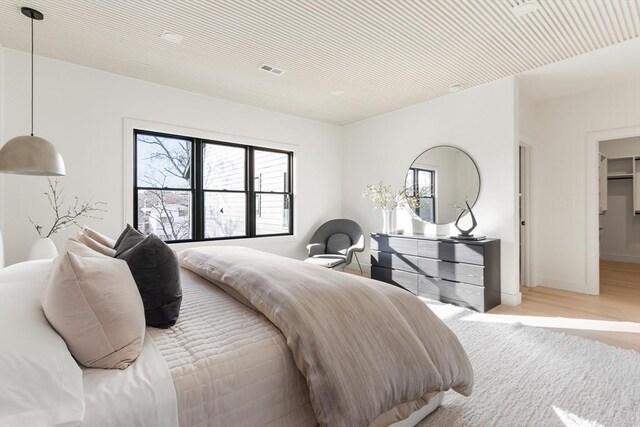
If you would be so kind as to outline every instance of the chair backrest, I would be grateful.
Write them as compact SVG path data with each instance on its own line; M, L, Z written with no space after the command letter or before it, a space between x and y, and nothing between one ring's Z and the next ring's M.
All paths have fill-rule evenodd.
M326 245L326 253L340 254L344 255L349 247L358 243L359 249L364 250L364 236L361 227L355 221L348 219L334 219L325 223L318 228L311 238L310 243L321 243Z

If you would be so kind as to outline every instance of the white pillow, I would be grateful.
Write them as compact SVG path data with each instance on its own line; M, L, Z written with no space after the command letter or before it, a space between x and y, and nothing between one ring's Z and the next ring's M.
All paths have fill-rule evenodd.
M84 397L82 385L82 371L70 353L64 341L52 328L45 317L38 298L46 285L52 263L50 260L45 262L38 261L0 270L0 426L72 426L81 425L84 417ZM49 268L43 268L48 262Z

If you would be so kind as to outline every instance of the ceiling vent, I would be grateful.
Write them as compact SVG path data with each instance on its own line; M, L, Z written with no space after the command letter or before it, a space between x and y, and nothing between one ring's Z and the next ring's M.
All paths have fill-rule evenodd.
M259 68L262 72L263 71L276 75L281 75L285 72L282 70L266 64L263 64L259 66Z

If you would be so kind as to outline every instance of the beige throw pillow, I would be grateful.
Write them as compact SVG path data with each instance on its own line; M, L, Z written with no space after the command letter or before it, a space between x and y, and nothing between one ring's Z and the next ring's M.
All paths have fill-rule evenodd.
M115 247L115 240L96 231L86 226L83 226L83 234L84 234L99 243L109 248L114 249Z
M76 255L84 257L107 257L107 256L89 247L85 244L79 241L78 238L80 235L79 233L77 236L69 238L63 245L63 250L59 253L58 259L60 259L64 256L66 252L70 252Z
M62 250L54 260L53 270L55 270L60 263L61 260L65 257L67 252L70 252L76 255L83 257L96 257L107 258L107 256L95 250L90 248L86 245L78 240L77 241L78 235L70 238L64 243Z
M57 332L64 339L72 354L80 364L90 368L124 369L136 360L142 348L145 334L145 320L143 304L139 292L126 262L121 260L105 257L82 257L67 251L61 258L50 279L41 299L42 304L46 317Z
M77 239L80 242L84 244L90 248L104 255L111 257L115 257L116 250L104 245L84 234L78 234Z

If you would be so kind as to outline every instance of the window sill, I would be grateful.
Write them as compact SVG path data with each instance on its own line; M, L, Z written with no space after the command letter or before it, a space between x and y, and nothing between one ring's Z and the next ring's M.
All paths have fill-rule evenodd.
M259 236L253 237L246 237L224 238L217 239L197 240L182 241L166 242L169 246L178 248L183 247L190 247L205 246L220 243L227 245L232 245L235 243L242 246L248 242L258 242L266 240L293 241L299 237L295 234L284 234L282 235Z

